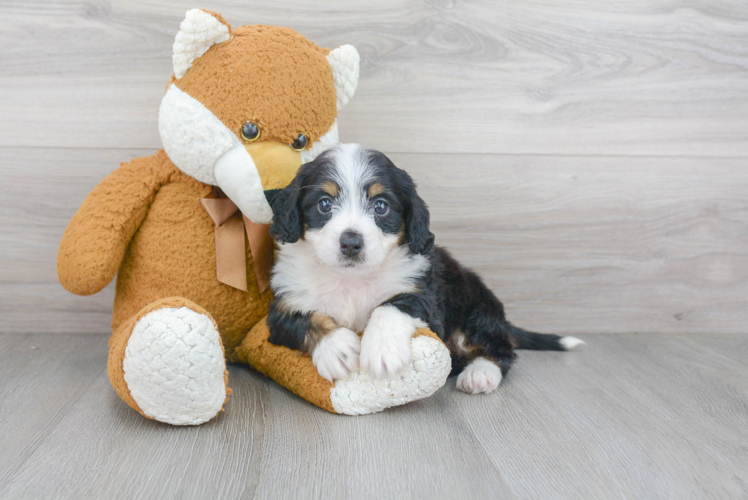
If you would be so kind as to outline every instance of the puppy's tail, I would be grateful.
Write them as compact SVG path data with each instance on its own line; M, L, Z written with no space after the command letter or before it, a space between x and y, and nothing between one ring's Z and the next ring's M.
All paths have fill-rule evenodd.
M552 351L568 351L587 344L580 339L570 336L561 336L553 334L547 334L532 332L525 330L510 324L509 327L509 333L513 346L517 349L539 350Z

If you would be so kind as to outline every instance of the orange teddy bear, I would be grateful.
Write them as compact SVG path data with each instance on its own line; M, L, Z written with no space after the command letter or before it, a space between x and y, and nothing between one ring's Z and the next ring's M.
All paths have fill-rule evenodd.
M414 363L396 380L375 381L360 373L333 384L319 376L309 357L267 342L269 333L264 320L272 297L268 286L273 249L268 230L273 215L263 192L288 186L300 165L338 142L337 113L351 99L358 81L359 57L354 47L345 45L331 51L317 46L289 28L245 25L234 30L219 14L196 9L188 11L174 42L174 72L159 110L159 128L164 150L121 165L90 193L66 228L60 247L57 265L60 282L71 292L85 296L100 291L117 275L108 369L112 385L126 403L147 417L177 425L200 424L220 413L230 394L226 361L247 363L305 399L329 411L350 414L370 413L428 396L443 385L450 370L449 352L433 333L424 329L412 341Z

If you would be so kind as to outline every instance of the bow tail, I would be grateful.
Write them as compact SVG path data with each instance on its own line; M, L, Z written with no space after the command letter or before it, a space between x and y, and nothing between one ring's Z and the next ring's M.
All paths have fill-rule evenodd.
M269 232L269 225L254 223L243 215L232 201L225 198L205 198L200 201L215 224L216 264L218 281L238 289L248 292L246 262L245 227L250 247L259 292L263 293L269 288L271 270L273 263L274 256L273 252L274 248L272 239Z
M237 212L219 226L215 227L217 278L219 281L240 290L247 291L246 253L243 222L241 214Z
M258 287L260 293L264 293L270 287L270 276L274 258L273 249L273 242L269 232L269 225L254 223L245 216L242 215L248 238Z

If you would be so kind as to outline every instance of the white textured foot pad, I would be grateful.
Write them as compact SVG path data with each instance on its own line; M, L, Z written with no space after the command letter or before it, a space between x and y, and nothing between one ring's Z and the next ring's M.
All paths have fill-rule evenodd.
M226 398L225 371L225 361L219 335L211 319L186 307L160 309L149 313L136 324L128 342L123 363L124 377L131 395L144 414L159 421L175 425L195 425L203 423L214 417L222 408Z
M412 360L397 377L389 379L374 379L358 370L345 380L338 380L331 390L331 401L336 413L351 415L363 415L377 412L430 396L444 385L451 370L451 362L449 350L440 342L428 336L418 336L411 340Z

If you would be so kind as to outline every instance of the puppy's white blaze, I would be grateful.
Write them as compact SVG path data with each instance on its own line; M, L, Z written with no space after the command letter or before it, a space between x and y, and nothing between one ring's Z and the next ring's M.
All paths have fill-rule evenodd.
M474 360L458 375L456 383L457 388L462 391L470 394L489 393L496 389L499 385L502 379L501 369L493 362L483 357L479 357Z
M587 344L582 340L572 336L567 336L560 339L559 342L563 348L567 351L572 350L581 346L585 346Z
M342 144L331 151L331 159L336 168L330 173L340 190L333 208L331 220L319 231L310 231L307 236L313 243L320 260L332 267L344 268L351 273L359 273L380 265L390 250L398 244L398 236L385 234L377 227L365 188L373 181L374 172L365 149L359 144ZM349 229L359 233L363 239L363 249L355 266L343 256L339 248L340 236Z
M357 332L363 331L374 309L386 300L398 294L415 292L415 281L424 274L430 264L424 255L410 254L406 248L396 247L390 251L380 266L365 274L350 274L340 273L321 262L308 238L295 243L279 245L276 264L273 269L271 284L276 295L282 294L287 305L299 312L317 312L329 316L338 324Z
M321 376L330 381L346 378L350 373L359 366L360 338L357 334L346 328L338 328L321 339L312 353L312 361Z
M340 199L352 205L359 209L366 203L365 186L372 180L374 172L369 162L365 148L358 144L341 144L332 151L333 161L336 167L331 174L341 188Z
M424 323L412 317L391 305L383 305L374 310L362 337L360 361L362 370L377 378L396 375L411 362L411 352L410 341L417 327Z

